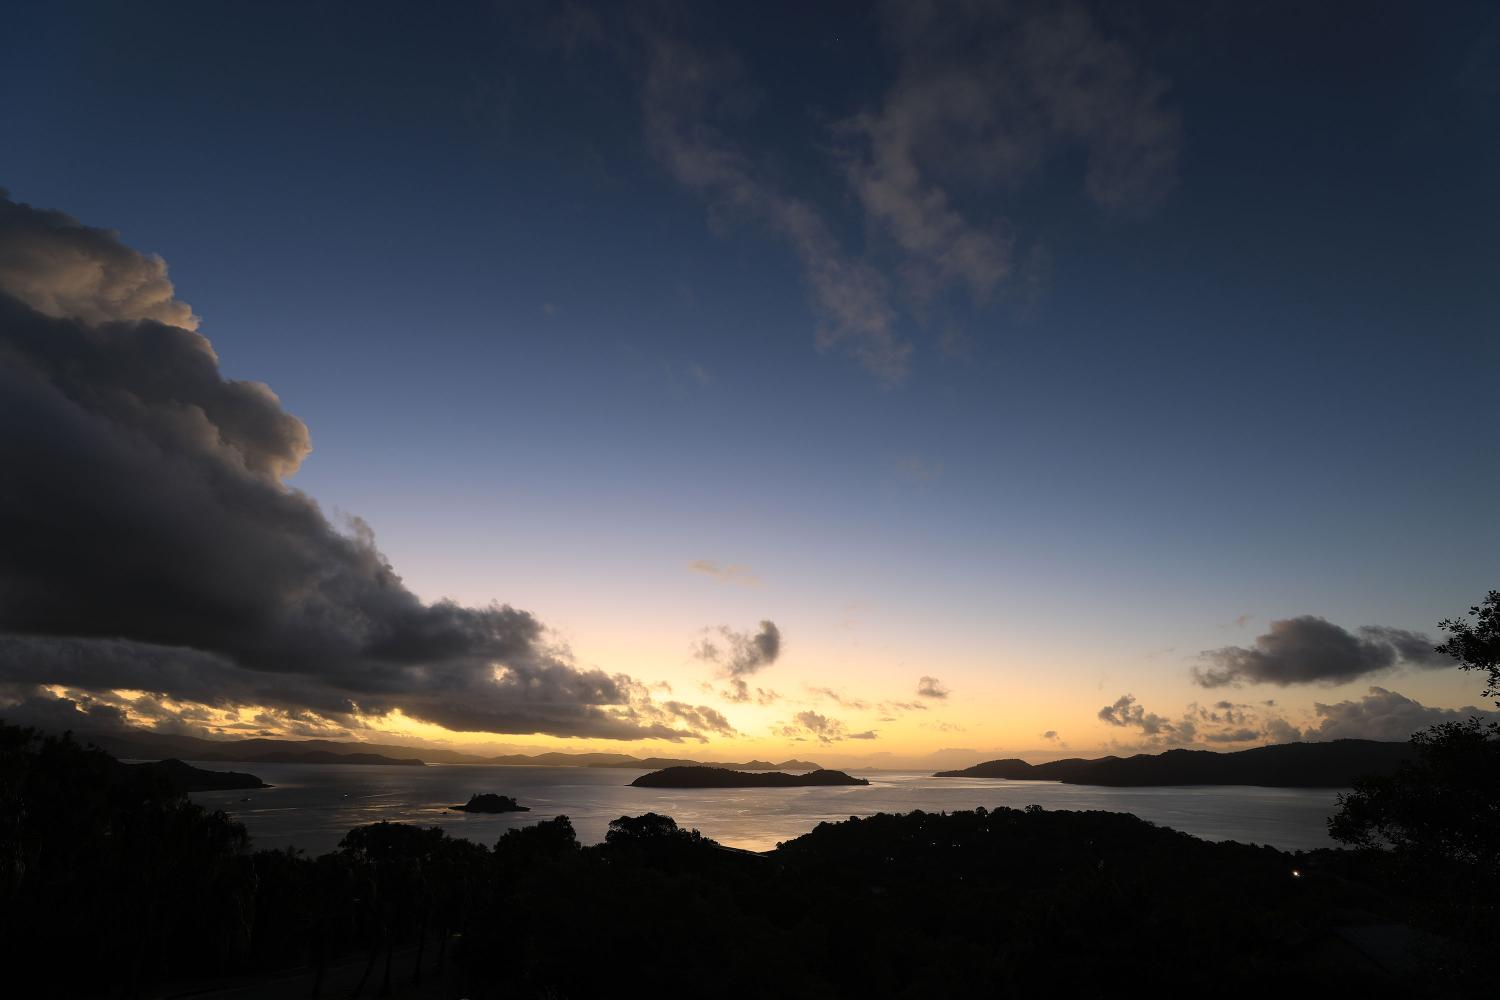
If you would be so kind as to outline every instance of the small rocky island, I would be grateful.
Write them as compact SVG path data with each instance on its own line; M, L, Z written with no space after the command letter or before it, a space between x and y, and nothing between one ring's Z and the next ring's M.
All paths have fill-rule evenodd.
M490 793L474 794L466 804L450 806L450 810L477 813L499 813L523 811L529 811L529 807L520 805L511 797Z
M678 766L665 768L639 777L630 784L637 787L680 788L779 788L853 785L858 786L869 785L868 780L851 776L841 771L821 769L798 775L781 772L748 772L719 767L697 766Z

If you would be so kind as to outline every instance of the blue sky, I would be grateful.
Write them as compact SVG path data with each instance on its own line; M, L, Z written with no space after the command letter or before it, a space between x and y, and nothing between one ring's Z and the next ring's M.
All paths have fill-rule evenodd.
M166 261L230 377L265 381L311 430L314 450L292 482L330 510L358 513L416 594L529 608L568 642L578 662L687 690L713 679L689 650L702 627L779 622L787 651L763 676L791 699L735 726L756 747L796 708L831 711L801 689L829 685L866 700L906 697L919 674L974 697L943 707L952 731L889 727L892 753L957 745L1032 747L1041 728L1074 733L1078 748L1138 738L1093 716L1126 691L1165 714L1213 696L1188 680L1199 650L1249 644L1275 620L1302 616L1428 632L1497 585L1499 456L1489 433L1500 361L1497 261L1500 20L1488 4L1388 5L1374 12L1198 4L1055 8L895 25L902 13L865 5L594 8L550 5L119 5L44 3L14 7L0 52L0 181L17 201L64 211ZM827 314L807 236L788 236L790 204L817 218L814 246L880 280L888 345L908 345L897 367L860 357L864 331L820 350ZM1240 692L1311 711L1380 684L1435 707L1467 705L1478 691L1463 674L1398 671L1344 683ZM984 98L974 109L922 105L937 67ZM919 176L915 188L858 186L905 156ZM978 262L915 242L957 232L979 242ZM688 567L698 559L747 567L756 583L723 582ZM1084 66L1124 81L1107 99L1068 72ZM711 155L733 158L732 179L693 180ZM1022 69L996 71L989 59L1016 44ZM1046 49L1062 38L1080 62Z

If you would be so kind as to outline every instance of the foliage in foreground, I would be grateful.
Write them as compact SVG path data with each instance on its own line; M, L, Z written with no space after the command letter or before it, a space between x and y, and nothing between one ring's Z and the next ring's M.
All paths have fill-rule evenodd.
M1351 793L1340 796L1338 812L1329 820L1329 833L1337 840L1363 852L1365 864L1381 869L1384 880L1413 901L1425 923L1456 939L1480 946L1500 931L1500 765L1500 724L1473 718L1436 725L1413 735L1414 758L1392 774L1357 779ZM1448 619L1439 624L1450 636L1436 651L1452 656L1460 668L1486 675L1484 696L1500 699L1500 591L1490 591L1483 603L1470 609L1467 618Z
M1209 843L1120 814L999 810L875 817L824 825L764 856L728 850L660 815L619 818L602 845L580 846L565 816L510 831L491 849L429 829L382 823L351 830L337 851L315 859L287 851L251 852L238 824L186 802L173 791L124 782L108 757L68 741L0 725L0 857L4 858L0 935L53 995L140 995L149 985L359 961L364 995L410 986L410 971L393 980L391 955L408 948L433 994L474 997L594 997L647 981L655 992L734 997L934 997L966 992L1103 996L1123 982L1169 978L1176 988L1221 989L1226 980L1302 992L1315 982L1378 991L1410 984L1345 969L1334 978L1308 963L1308 950L1335 922L1400 920L1403 905L1348 882L1347 855L1337 878L1292 877L1319 862L1263 847ZM1426 973L1450 992L1460 988L1451 968Z

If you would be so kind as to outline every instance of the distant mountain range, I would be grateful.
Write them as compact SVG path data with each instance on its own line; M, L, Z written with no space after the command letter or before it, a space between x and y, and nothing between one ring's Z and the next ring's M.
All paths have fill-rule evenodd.
M1392 772L1411 755L1411 744L1347 739L1326 742L1281 744L1225 753L1203 750L1174 749L1162 753L1092 759L1065 759L1034 765L1018 759L991 760L962 770L937 771L935 777L973 777L1018 780L1050 780L1064 783L1109 786L1252 785L1276 787L1349 787L1358 775Z
M660 769L675 767L710 767L738 771L771 771L782 770L813 771L820 770L820 765L816 763L792 759L778 763L756 760L740 763L705 762L688 759L651 757L642 759L632 758L626 762L592 763L588 767L620 767Z
M425 764L457 764L658 769L675 766L711 766L739 771L778 770L818 771L819 764L793 759L778 763L754 760L738 764L667 758L642 758L620 753L577 753L549 752L535 755L515 754L488 756L436 748L374 743L356 743L317 739L301 740L258 738L239 740L213 740L183 735L154 733L142 730L77 732L78 740L92 743L119 758L142 760L178 759L267 763L330 763L398 766L421 766Z

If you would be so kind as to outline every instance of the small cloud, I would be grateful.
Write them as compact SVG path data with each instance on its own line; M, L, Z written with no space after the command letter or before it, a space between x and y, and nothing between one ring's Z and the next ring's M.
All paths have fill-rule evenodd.
M772 689L765 689L757 687L752 691L744 679L737 677L730 679L728 688L718 692L721 697L730 702L739 703L753 702L761 706L767 706L775 703L781 699L780 695ZM712 690L710 684L704 687Z
M699 559L689 563L688 568L693 572L712 577L720 582L748 586L758 585L760 581L750 568L739 564L724 564L714 560Z
M792 739L801 740L812 738L826 744L849 739L869 740L877 738L877 731L871 730L851 734L843 722L814 711L809 710L797 713L791 723L783 724L775 731L781 736Z
M716 664L724 677L739 677L755 673L776 661L781 651L782 637L779 628L771 620L761 620L759 631L753 633L735 631L726 626L703 630L707 633L718 636L718 641L706 636L694 648L694 657Z
M946 699L950 692L937 678L923 675L919 680L916 692L918 696L927 698L940 699Z
M703 366L697 363L690 363L687 367L688 374L702 386L708 386L712 384L714 380L710 372Z
M1047 741L1058 741L1060 738L1059 733L1055 730L1049 730L1040 734L1040 738Z
M868 703L860 699L846 696L829 687L818 687L806 686L806 690L815 697L824 698L833 702L841 707L857 710L864 710L868 708Z
M912 453L899 456L895 461L893 467L896 475L903 480L916 483L928 483L936 480L943 474L944 467L942 462L925 459L919 455Z

